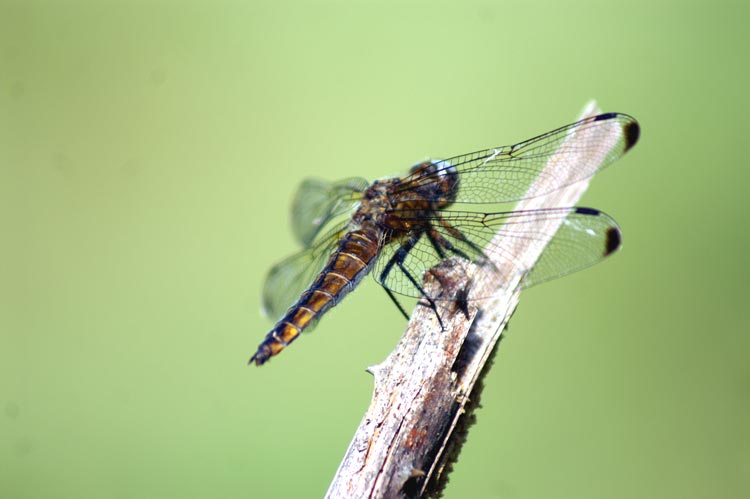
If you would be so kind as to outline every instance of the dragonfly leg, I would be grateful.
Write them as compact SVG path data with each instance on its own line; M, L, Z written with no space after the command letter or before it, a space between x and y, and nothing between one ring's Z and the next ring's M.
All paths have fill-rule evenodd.
M409 320L409 316L405 310L392 291L385 287L382 288L385 290L389 297L396 306L398 309L402 314L406 320Z
M467 254L458 248L455 247L452 243L433 228L431 227L427 232L427 236L434 247L442 259L445 259L445 252L443 248L460 257L470 261L472 260ZM438 248L442 248L439 251Z
M424 233L420 231L410 236L399 248L393 256L387 263L383 269L380 276L380 281L384 282L389 274L393 269L395 264L420 293L427 302L427 306L434 312L442 329L444 329L444 325L438 311L434 300L426 293L422 287L403 264L410 251L412 250ZM391 291L386 288L386 290L394 302L396 301ZM396 302L400 309L404 312L402 307Z
M426 232L426 235L433 248L438 255L441 260L444 260L446 257L445 248L450 249L444 244L439 240L443 238L438 233L436 238L435 236L435 232L432 228Z
M441 226L451 235L464 243L477 253L483 260L486 260L486 256L484 253L483 249L470 240L459 230L454 227L446 220L442 217L438 217L438 220ZM446 243L450 244L451 243L440 236ZM472 260L464 255L458 255L464 257L469 260Z
M473 260L464 254L460 255L468 260L481 265L489 264L491 267L496 268L494 264L487 256L484 252L484 250L475 243L469 239L459 230L454 227L446 220L442 217L437 218L442 227L451 235L465 244L475 252L478 257L478 260ZM449 241L444 238L443 239L446 243L451 244ZM431 229L436 232L435 229Z

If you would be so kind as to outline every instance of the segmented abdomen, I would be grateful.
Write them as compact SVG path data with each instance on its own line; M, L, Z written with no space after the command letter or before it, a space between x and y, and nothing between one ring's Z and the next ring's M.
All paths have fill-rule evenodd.
M379 250L380 232L374 228L366 229L362 228L348 233L342 238L336 251L312 284L278 322L266 336L249 362L261 365L282 350L298 337L302 331L350 292L369 271Z

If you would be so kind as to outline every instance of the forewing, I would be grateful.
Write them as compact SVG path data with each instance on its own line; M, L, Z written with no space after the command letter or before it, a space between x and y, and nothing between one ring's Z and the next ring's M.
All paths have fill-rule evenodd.
M374 277L381 285L399 294L419 298L423 295L414 282L421 286L424 272L450 256L467 257L482 267L478 276L492 279L495 272L511 270L521 276L521 286L526 287L572 273L599 262L618 248L621 240L619 228L614 220L603 212L587 208L552 208L548 209L498 213L444 212L442 219L434 218L430 220L437 234L431 238L426 231L403 261L403 270L396 264L385 278L381 274L398 250L398 242L392 243L383 250L375 268ZM531 270L516 260L519 244L524 245L532 243L546 244L544 251ZM498 290L490 289L483 294L470 294L472 299L482 299L494 295ZM451 249L443 245L439 251L434 247L440 242L436 238L447 242ZM454 298L450 296L439 295L430 297L437 300ZM552 229L539 229L546 226L558 228L556 232Z
M436 169L426 178L425 173L417 173L406 177L399 190L407 197L409 191L430 181L441 182L444 176L455 171L459 179L455 202L462 203L504 203L544 195L587 178L609 165L635 145L639 136L639 125L633 117L619 113L606 113L584 119L514 145L493 148L435 161ZM552 157L560 168L546 168ZM608 148L606 155L602 159L601 154L603 146ZM420 199L426 190L422 189L414 198ZM436 193L443 193L437 188Z
M335 182L331 182L319 179L310 178L304 180L297 191L292 204L292 229L297 240L305 247L310 247L315 239L326 224L337 216L349 212L358 201L361 193L369 184L364 178L350 178Z
M326 264L346 229L345 221L318 239L314 245L285 259L272 267L267 276L264 284L262 296L262 308L264 315L273 320L277 319L293 304L297 301L302 293L312 284L314 279Z

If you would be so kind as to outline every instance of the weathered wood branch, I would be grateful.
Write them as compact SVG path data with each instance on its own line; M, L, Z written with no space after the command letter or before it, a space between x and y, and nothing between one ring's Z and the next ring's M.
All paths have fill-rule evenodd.
M541 255L549 240L518 238L511 248L514 261L509 261L508 254L487 256L503 271L491 279L465 279L478 269L463 260L451 259L433 272L442 287L451 286L458 297L468 288L469 300L440 303L437 308L446 328L442 330L434 313L429 307L417 306L399 344L383 363L369 368L375 379L373 399L327 492L326 498L418 498L437 494L442 488L451 465L459 451L481 391L481 381L503 332L519 301L522 273L518 268L530 269ZM582 181L556 191L549 195L519 202L517 210L573 206L587 189L588 181ZM568 152L566 160L553 156L545 168L555 170L555 175L540 175L536 185L530 186L530 192L541 192L539 182L560 178L561 170L571 159ZM578 161L601 161L618 138L614 136L611 144L602 143L601 159L590 151ZM562 220L540 222L539 233L554 235ZM473 302L469 299L474 292L483 297L494 293L494 299ZM584 111L583 116L595 115L599 110L592 101ZM428 275L425 286L431 286L432 277ZM491 288L493 292L482 291L478 286ZM577 140L574 133L566 141Z

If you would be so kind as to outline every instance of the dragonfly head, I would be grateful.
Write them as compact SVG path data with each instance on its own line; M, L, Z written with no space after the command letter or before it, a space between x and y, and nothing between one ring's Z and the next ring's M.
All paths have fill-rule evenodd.
M431 160L415 164L410 170L410 177L414 179L419 186L420 190L424 191L429 190L429 192L423 192L426 198L437 202L440 207L444 207L449 205L455 201L459 186L459 176L455 167L448 160Z

